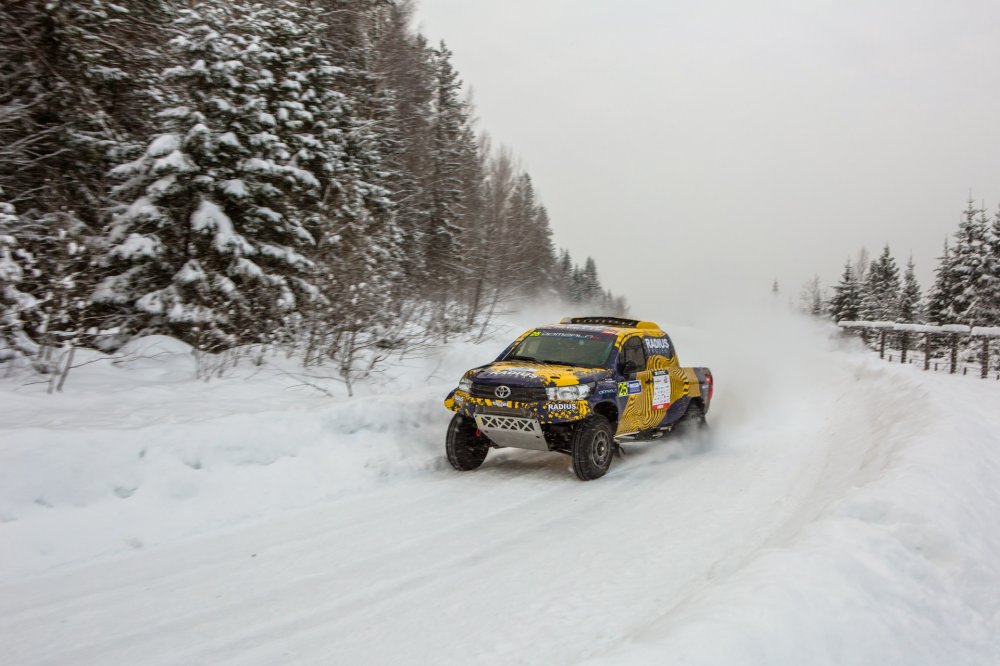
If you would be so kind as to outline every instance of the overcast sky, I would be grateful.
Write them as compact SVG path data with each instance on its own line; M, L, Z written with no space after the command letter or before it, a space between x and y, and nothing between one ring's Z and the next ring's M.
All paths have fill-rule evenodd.
M768 290L774 277L787 295L817 272L825 284L836 282L846 258L864 244L874 255L887 241L901 264L912 252L925 290L945 236L953 232L970 191L995 213L1000 197L1000 1L757 0L753 2L686 0L422 0L416 24L431 40L446 40L465 83L472 88L482 127L520 156L551 216L557 245L568 247L579 261L592 254L607 285L629 299L637 316L685 293L733 299Z

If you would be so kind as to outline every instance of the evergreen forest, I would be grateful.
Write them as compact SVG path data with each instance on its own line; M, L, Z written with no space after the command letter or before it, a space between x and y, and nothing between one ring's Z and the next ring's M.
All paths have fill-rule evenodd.
M0 361L25 360L42 372L57 370L61 358L79 346L113 351L137 335L170 334L206 353L257 345L301 354L304 364L333 363L348 377L383 352L482 329L505 302L559 298L581 313L624 314L626 304L603 288L593 259L578 263L554 243L548 214L532 181L509 149L494 145L480 128L446 44L432 44L412 28L414 6L407 0L20 0L0 8Z

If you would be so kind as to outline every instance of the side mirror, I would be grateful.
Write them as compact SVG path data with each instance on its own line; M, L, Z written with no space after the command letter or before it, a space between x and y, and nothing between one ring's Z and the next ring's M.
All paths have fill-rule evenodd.
M631 360L627 360L622 365L622 371L623 375L630 375L638 371L638 366L636 362Z

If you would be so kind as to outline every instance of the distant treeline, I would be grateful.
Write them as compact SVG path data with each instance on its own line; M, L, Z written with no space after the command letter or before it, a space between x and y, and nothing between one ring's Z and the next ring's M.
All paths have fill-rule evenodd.
M531 183L508 150L493 147L478 129L445 44L431 45L411 28L413 7L408 1L372 0L20 0L0 7L0 361L78 345L113 347L140 333L167 333L208 351L249 344L299 345L312 361L354 362L359 349L399 346L419 332L439 338L481 326L501 303L512 298L561 297L586 312L623 313L625 302L603 289L592 258L580 265L554 248L548 216Z
M832 287L832 297L825 299L818 277L807 283L802 295L802 308L816 316L827 316L836 321L884 321L906 323L961 324L972 326L1000 326L1000 210L990 218L986 209L978 206L970 199L951 242L946 239L935 273L937 279L925 297L915 277L912 257L902 275L888 245L876 259L869 261L866 250L861 250L857 258L846 262L840 281Z

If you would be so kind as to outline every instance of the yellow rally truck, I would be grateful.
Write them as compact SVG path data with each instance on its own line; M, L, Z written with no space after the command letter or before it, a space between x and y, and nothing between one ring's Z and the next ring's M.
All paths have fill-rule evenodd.
M455 413L446 435L446 454L453 468L464 471L476 469L483 463L490 448L519 448L570 454L574 471L582 481L603 477L622 441L658 438L667 432L684 433L704 428L715 385L709 368L680 366L671 338L653 322L611 317L577 317L526 331L504 350L493 363L468 370L443 404Z

